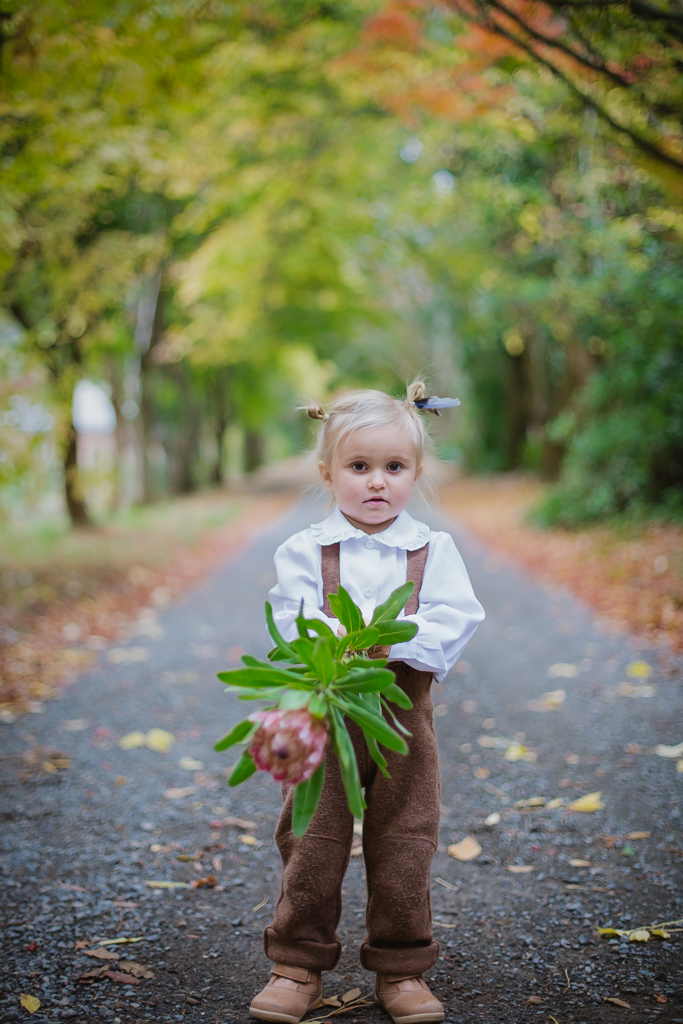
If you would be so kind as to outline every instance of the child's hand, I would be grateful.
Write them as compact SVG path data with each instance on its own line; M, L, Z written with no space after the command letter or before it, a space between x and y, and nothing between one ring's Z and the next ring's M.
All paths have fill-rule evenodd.
M372 659L387 659L389 656L391 648L390 646L385 646L375 645L375 646L368 648L368 656Z

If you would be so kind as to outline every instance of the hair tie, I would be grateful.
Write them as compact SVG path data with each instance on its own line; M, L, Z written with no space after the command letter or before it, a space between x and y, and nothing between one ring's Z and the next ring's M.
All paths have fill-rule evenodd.
M330 417L328 415L320 404L313 404L307 407L306 411L309 418L325 421Z

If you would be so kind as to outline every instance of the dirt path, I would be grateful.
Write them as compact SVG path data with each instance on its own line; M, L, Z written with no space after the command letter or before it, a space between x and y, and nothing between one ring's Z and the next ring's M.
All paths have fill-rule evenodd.
M30 1018L18 1001L22 993L41 1000L32 1021L186 1021L191 1024L245 1021L250 997L268 975L260 938L277 894L279 864L272 836L279 805L278 786L259 774L234 792L226 787L223 773L233 759L212 752L212 741L244 712L215 679L215 671L236 663L242 650L266 651L262 605L273 576L272 552L282 539L320 515L322 509L301 504L196 589L162 611L156 633L101 653L99 666L41 713L3 726L0 794L3 963L0 969L0 1022ZM434 693L443 772L442 846L434 861L433 909L444 954L431 979L451 1022L605 1022L655 1018L683 1022L683 994L680 935L645 943L598 939L596 925L623 928L683 918L680 884L682 772L653 748L682 741L680 675L659 675L655 658L625 638L601 632L591 612L561 590L541 587L453 528L488 616L457 669ZM346 949L337 970L325 977L325 995L370 988L372 979L356 965L364 909L362 857L353 857L345 885L346 901L340 932ZM121 748L120 737L157 728L175 736L168 754L144 747ZM605 807L591 814L567 811L565 803L599 789ZM467 863L448 856L448 845L474 836L483 852ZM214 874L218 888L154 888L148 882L189 883ZM380 1023L385 1014L370 1007L344 1019ZM654 665L649 679L626 674L634 659ZM514 805L534 797L566 802L554 809ZM119 960L86 956L93 948L118 951ZM101 967L114 975L78 982L80 976ZM127 945L103 945L103 939L140 939Z

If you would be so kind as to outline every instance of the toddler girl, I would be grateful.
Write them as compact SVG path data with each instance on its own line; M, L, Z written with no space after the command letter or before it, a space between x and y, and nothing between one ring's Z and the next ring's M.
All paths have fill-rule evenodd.
M473 593L465 567L449 533L431 531L405 511L422 470L427 436L416 402L424 399L424 384L415 383L403 402L373 389L350 392L333 401L328 414L319 406L310 407L308 415L323 421L318 447L320 473L336 504L326 519L291 537L275 553L278 583L270 592L276 623L286 640L295 638L301 600L305 617L324 619L336 633L344 632L329 606L328 595L337 593L340 582L369 621L375 607L408 579L416 584L404 614L420 627L411 641L369 651L371 656L389 658L396 680L413 702L413 709L396 713L410 733L408 756L383 749L391 778L386 778L369 755L360 729L347 721L357 757L366 804L362 844L367 876L367 936L360 949L361 966L377 974L375 997L398 1024L444 1020L443 1009L421 976L437 962L440 947L431 934L430 866L438 841L440 778L430 690L432 678L442 679L454 665L484 614ZM334 969L342 951L336 931L341 913L341 891L353 839L353 824L334 752L328 747L324 786L320 803L305 835L296 839L290 829L294 787L288 789L275 836L283 864L281 890L272 924L264 932L265 953L274 963L269 984L252 1000L250 1015L263 1020L296 1024L322 998L321 972Z

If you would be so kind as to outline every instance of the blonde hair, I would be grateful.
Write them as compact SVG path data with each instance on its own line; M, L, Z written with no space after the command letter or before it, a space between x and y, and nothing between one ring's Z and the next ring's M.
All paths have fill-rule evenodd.
M378 390L370 389L360 389L347 392L334 399L327 412L320 404L313 404L307 407L307 415L313 419L321 420L322 424L314 454L328 468L336 456L340 443L356 430L396 423L406 423L416 444L418 467L422 467L426 459L432 455L432 443L423 418L414 403L427 396L424 382L416 381L408 386L405 400L398 399Z

